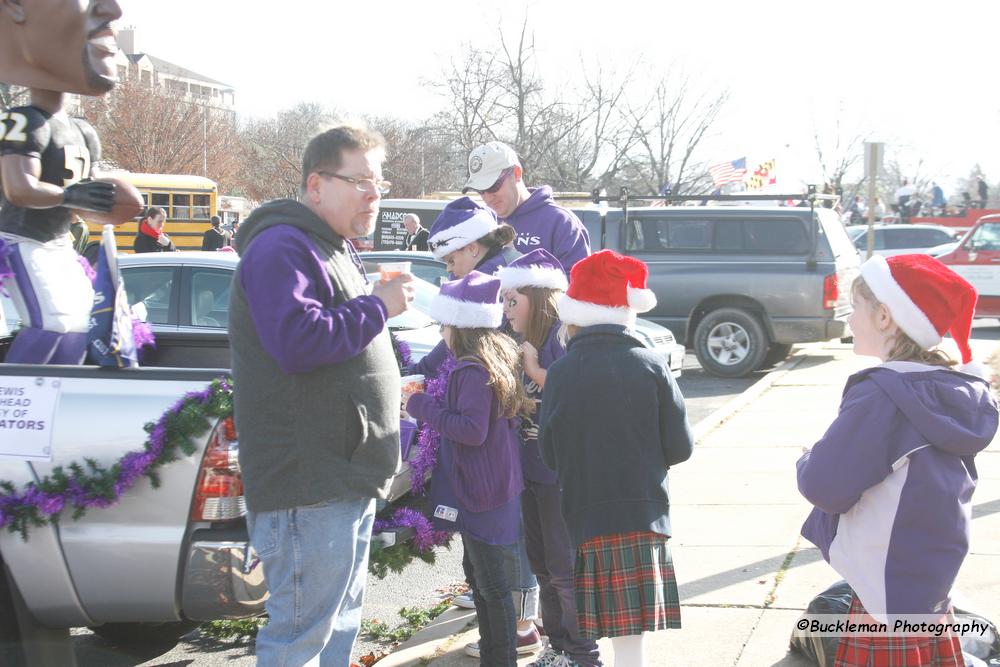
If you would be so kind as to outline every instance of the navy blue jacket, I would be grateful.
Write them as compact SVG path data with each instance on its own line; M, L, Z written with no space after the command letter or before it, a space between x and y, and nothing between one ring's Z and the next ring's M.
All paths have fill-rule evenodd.
M545 464L557 471L562 489L562 511L575 546L598 536L649 530L670 536L667 469L691 457L694 439L687 420L684 399L669 370L666 359L629 334L625 326L599 325L580 329L569 342L566 355L549 366L539 414L539 439Z

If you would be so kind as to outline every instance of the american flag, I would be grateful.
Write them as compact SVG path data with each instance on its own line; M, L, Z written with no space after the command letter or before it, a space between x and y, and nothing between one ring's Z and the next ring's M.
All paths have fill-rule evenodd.
M739 158L739 159L710 166L709 171L715 186L720 186L727 183L738 182L742 181L747 171L746 166L746 157Z

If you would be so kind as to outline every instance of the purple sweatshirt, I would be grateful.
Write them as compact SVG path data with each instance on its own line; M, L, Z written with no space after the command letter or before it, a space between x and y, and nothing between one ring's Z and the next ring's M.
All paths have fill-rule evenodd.
M552 190L550 185L529 189L530 196L505 219L501 221L510 225L518 232L514 247L521 252L526 253L537 248L543 248L559 259L567 274L575 263L590 254L590 241L588 232L577 216L569 210L556 204L552 198Z
M985 380L954 371L911 362L890 362L852 375L845 388L839 414L825 434L797 463L799 491L815 506L802 528L802 535L818 546L828 562L849 582L868 612L880 620L904 614L942 614L951 607L950 591L969 548L971 499L977 479L973 456L990 444L998 426L998 410Z
M319 367L344 361L358 355L383 329L388 316L384 303L375 296L361 296L340 304L322 261L305 232L290 225L279 225L259 232L241 256L238 277L247 295L252 318L263 347L287 374L306 373Z
M516 541L520 525L519 495L523 488L523 481L518 453L520 443L517 432L519 419L501 416L499 402L490 386L487 371L480 365L471 361L460 361L449 377L444 406L426 394L414 394L405 407L410 415L431 425L441 435L441 451L432 476L432 480L441 480L446 487L435 492L433 481L431 499L434 504L448 504L448 495L452 495L459 515L454 529L470 532L491 544L509 544Z
M529 398L535 402L535 408L530 418L522 419L521 435L523 443L521 450L521 461L524 478L530 481L545 484L557 484L559 475L543 462L537 438L538 432L537 418L539 405L542 399L542 388L525 373L523 377L524 385ZM543 346L537 353L540 367L546 370L554 361L566 355L565 347L559 342L558 331L561 325L557 320L550 330Z

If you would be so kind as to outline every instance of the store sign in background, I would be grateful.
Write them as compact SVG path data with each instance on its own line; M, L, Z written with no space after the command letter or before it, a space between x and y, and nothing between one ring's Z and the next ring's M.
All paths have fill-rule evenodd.
M397 209L380 210L374 238L375 250L390 250L400 248L405 241L406 231L402 221L408 211Z

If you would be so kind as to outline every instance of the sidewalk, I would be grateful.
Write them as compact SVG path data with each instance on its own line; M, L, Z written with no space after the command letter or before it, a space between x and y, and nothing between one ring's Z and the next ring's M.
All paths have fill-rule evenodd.
M811 599L838 578L812 545L799 537L799 529L810 508L796 489L795 466L803 445L809 446L820 437L837 412L842 388L848 375L870 364L852 353L850 345L831 343L808 346L696 428L698 439L694 457L670 471L673 535L671 543L680 589L683 629L647 635L647 649L652 665L760 667L764 666L805 667L811 663L786 650L793 623ZM974 497L972 549L956 585L965 607L997 622L1000 618L1000 440L976 458L981 481ZM478 663L462 653L463 645L478 638L474 612L454 609L377 664L381 667L420 665L472 667ZM996 341L973 342L977 357L984 360ZM599 642L606 665L615 665L609 639Z

